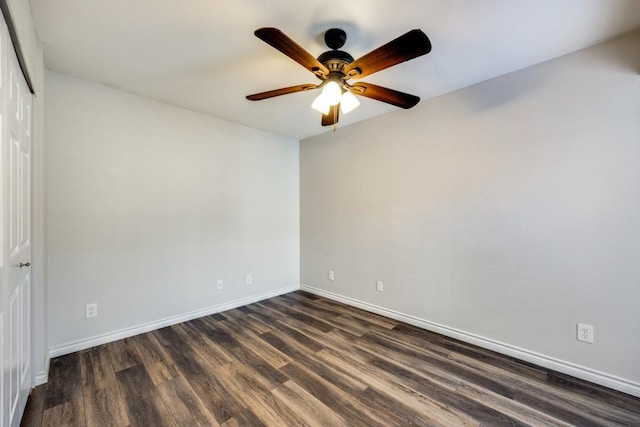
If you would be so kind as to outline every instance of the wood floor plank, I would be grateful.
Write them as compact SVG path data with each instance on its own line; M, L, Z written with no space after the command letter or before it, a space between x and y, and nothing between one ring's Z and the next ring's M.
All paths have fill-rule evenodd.
M462 381L462 378L449 370L447 365L443 365L447 359L443 358L439 359L437 354L427 357L427 353L418 351L402 346L391 345L387 346L379 345L379 343L365 340L359 340L357 344L359 348L371 354L369 360L376 358L382 358L388 361L396 361L400 362L415 374L420 375L429 380L451 390L455 390Z
M200 322L191 322L183 324L175 325L171 329L181 336L185 344L192 348L201 355L203 360L213 369L225 365L233 360L233 356L222 346L212 340L202 332Z
M102 426L106 425L125 426L129 424L126 408L118 386L114 370L110 362L107 352L100 347L80 352L80 362L82 381L82 392L85 405L85 415L88 426Z
M583 395L589 402L593 399L611 406L622 409L635 416L640 420L640 405L638 405L638 398L599 386L580 379L556 372L549 372L547 376L547 383L560 393L566 392Z
M200 399L196 393L182 376L177 376L158 385L157 388L159 394L166 407L178 426L189 426L215 427L219 426L219 424Z
M361 342L365 345L369 345L371 351L375 353L380 349L388 349L408 353L425 363L439 367L460 379L464 379L475 384L479 384L492 391L510 398L515 394L516 388L510 381L480 371L474 370L463 365L456 363L450 359L426 352L422 352L413 351L403 348L388 340L372 334L366 334Z
M526 372L530 369L525 366L517 367L510 363L503 363L497 362L491 359L488 360L484 358L477 359L466 354L462 354L455 352L451 352L447 358L461 365L463 365L475 370L481 371L493 376L503 377L513 379L519 379L526 378L527 382L538 384L547 384L547 373L541 374L537 372Z
M185 342L172 328L165 328L152 332L155 336L160 337L160 341L182 374L197 394L200 399L207 403L208 408L218 423L222 424L234 417L238 417L244 409L244 405L232 398L225 391L224 385L217 379L211 365Z
M261 335L260 338L270 345L282 352L288 354L294 360L295 360L309 356L316 352L311 351L290 338L285 334L280 333L280 331L274 330L272 331Z
M235 418L231 418L222 424L221 423L221 427L243 427L246 425L242 423L241 422L241 421L234 417ZM249 425L251 424L246 424Z
M49 380L46 386L46 394L44 410L73 400L78 400L81 396L82 392L81 387L81 377L80 358L79 353L75 353L63 357L51 358L49 372Z
M385 417L389 420L389 425L432 427L446 425L436 420L426 418L421 415L416 413L413 409L402 402L380 392L373 388L367 388L361 396L363 401L375 408L375 412L383 412ZM475 425L470 423L466 425Z
M296 292L52 359L48 383L35 389L29 399L22 426L133 426L142 425L283 426L500 426L504 425L559 426L640 426L640 399L406 324L304 292Z
M559 394L551 390L531 389L528 387L520 387L514 397L515 401L522 403L537 410L542 411L562 420L579 425L640 425L640 420L637 415L611 408L606 411L602 410L601 402L593 400L586 404L580 401L576 401L570 394Z
M381 426L386 424L384 420L372 415L369 409L352 396L341 393L339 389L332 384L308 370L302 367L294 362L282 368L283 372L301 387L310 394L330 408L340 408L340 415L351 425Z
M312 354L319 351L324 347L321 343L300 332L294 327L280 323L281 327L268 333L277 336L291 343L301 349L304 349L306 353Z
M259 302L249 306L251 313L255 316L272 325L285 316L276 309L269 305L265 305L263 300Z
M356 361L361 364L365 364L372 358L372 354L370 352L364 351L359 347L360 340L353 337L352 335L336 329L326 334L334 340L330 348L339 351L347 356L351 359Z
M291 293L278 297L285 303L301 309L306 312L317 313L321 319L326 320L331 318L341 316L341 312L324 306L317 303L318 299L312 300L295 293Z
M540 395L527 392L518 392L514 398L515 401L524 405L535 409L550 415L572 425L583 426L592 426L603 425L592 418L584 415L574 408L567 407L561 402L559 402L547 396Z
M216 321L227 320L228 311L224 313L215 313L205 317Z
M455 392L477 402L480 402L499 412L501 412L527 425L532 425L569 426L571 425L551 416L521 404L503 396L494 393L470 383L462 382Z
M312 301L303 299L303 301L293 305L292 308L299 310L317 319L325 322L352 335L360 336L369 331L381 329L388 330L388 324L386 328L366 321L361 318L351 316L343 311L331 309L324 306L317 300ZM294 295L294 293L279 297L284 298Z
M397 401L409 408L422 420L428 420L427 424L452 425L478 425L477 421L469 414L449 408L438 400L436 396L427 396L418 392L414 387L421 385L420 380L409 383L400 380L391 373L380 369L373 360L363 365L354 365L353 369L357 371L363 380L369 384L370 388L384 395L386 399L392 402ZM346 358L342 358L345 363L353 363ZM335 357L343 357L336 353Z
M285 295L295 298L303 299L313 301L315 301L323 298L321 297L316 295L305 291L303 290L298 290Z
M382 316L352 307L333 301L325 299L319 299L318 303L330 308L334 308L344 314L347 314L353 317L356 317L368 323L382 327L386 329L393 329L400 323L390 318L386 318Z
M231 334L233 334L238 342L255 353L261 358L275 368L278 369L290 362L291 362L291 358L284 353L269 345L264 341L260 339L258 335L247 329L241 329L241 325L234 324L233 318L229 317L230 320L226 322L219 322L216 326Z
M456 410L452 410L442 403L434 396L426 396L419 393L413 386L421 385L420 381L407 384L392 374L381 369L371 362L361 365L354 362L340 353L332 352L333 357L340 359L347 365L351 365L354 372L373 389L385 395L387 399L392 401L396 400L408 407L423 419L430 420L428 424L453 425L478 425L478 423L472 416ZM324 359L331 350L325 350L317 355Z
M340 316L329 318L331 319L326 320L335 326L335 327L352 335L361 336L368 332L372 329L370 325L360 319L344 314L338 315Z
M131 426L176 426L166 407L160 397L151 379L143 365L139 364L119 371L116 374L120 390L122 391L125 404L127 408L127 413Z
M117 372L140 364L142 363L141 359L135 346L132 338L126 338L121 340L115 341L104 345L109 355L113 369Z
M327 347L340 348L347 352L351 352L349 346L344 344L343 340L334 337L331 333L323 333L311 325L297 319L289 318L285 324L279 320L276 323L287 329L291 329L289 334L279 334L280 330L274 330L275 335L270 333L264 334L260 336L264 345L271 341L275 345L286 350L288 354L296 353L295 361L305 367L313 371L318 375L348 393L356 393L365 389L365 385L355 379L352 372L348 374L324 366L314 355L312 351L304 351L309 349L301 341L298 335L291 336L291 333L301 334L314 342L314 349Z
M285 384L273 390L273 394L295 411L298 420L301 424L311 426L323 426L328 427L349 425L345 420L331 409L301 387L293 381L287 381Z
M364 364L369 360L364 361L351 358L351 354L347 354L341 353L341 357L336 357L336 350L327 348L319 352L313 356L313 362L332 374L329 376L324 374L323 370L316 368L316 372L324 378L331 382L345 391L350 392L356 395L365 391L370 385L360 377L358 371L354 371L353 365ZM351 363L345 363L345 360L349 360Z
M271 382L271 389L287 381L287 378L277 369L272 366L257 354L244 345L231 334L216 326L205 322L193 322L198 325L199 330L213 342L218 343L222 347L226 349L233 359L233 363L240 363L254 370L259 375Z
M245 311L243 311L247 316L249 318L255 321L257 321L270 326L270 332L273 328L273 324L279 320L268 312L265 312L264 308L260 307L256 304L252 304L252 305L244 307Z
M268 302L263 302L263 304L279 313L288 319L295 319L306 324L307 325L325 333L330 331L335 328L329 323L316 317L312 316L301 310L294 305L286 304L286 302L275 299Z
M502 377L509 381L520 390L527 390L521 393L538 395L539 396L548 396L553 400L561 402L570 407L577 408L580 412L602 420L608 422L626 425L632 424L640 418L636 412L631 412L624 408L609 404L599 399L595 400L573 390L569 390L561 392L556 388L550 386L547 381L542 381L536 376L519 376L492 365L464 356L458 356L457 359L466 365L478 371L487 373L487 375Z
M245 408L234 417L226 421L220 426L225 427L245 427L249 426L254 427L262 427L266 425L252 412L248 409Z
M107 352L98 347L84 351L79 352L79 360L82 383L83 386L90 386L96 388L103 388L112 384L115 379L115 373Z
M41 385L34 388L31 392L28 399L21 425L24 426L42 426L42 418L44 409L46 392L46 385Z
M450 340L440 336L438 339L439 344L451 350L450 355L451 358L456 358L456 356L466 356L488 365L496 366L518 375L536 379L543 381L547 381L547 371L541 368L535 366L527 362L521 361L484 349L465 343Z
M358 380L356 375L352 372L347 372L343 369L333 366L327 367L324 362L318 359L315 354L303 353L299 353L294 361L311 370L340 389L347 393L352 393L356 394L366 389L367 385ZM296 319L289 319L288 323L291 328L299 332L320 344L323 348L320 352L330 348L335 350L340 349L351 357L354 355L352 348L345 344L343 340L330 333L323 334L313 327ZM294 345L299 345L299 343L294 343Z
M83 395L85 410L86 422L88 427L115 426L128 426L130 424L125 405L121 395L119 389L114 387L101 388L83 387Z
M86 425L84 403L81 396L79 398L70 400L44 410L42 417L42 427L85 427Z
M370 334L380 336L387 340L392 341L400 345L406 346L418 351L424 351L446 357L451 354L451 350L440 342L442 336L428 331L423 331L429 333L425 334L418 334L414 333L415 327L405 328L412 325L406 325L400 324L393 329L394 333L390 334L385 331L377 330L370 331Z
M263 323L259 321L255 321L252 319L245 313L237 309L233 309L228 311L226 317L228 322L235 324L240 328L258 335L263 333L268 332L272 329L272 326Z
M150 334L142 334L131 338L141 360L155 385L171 380L179 375L176 366L163 348L154 336Z
M284 426L305 425L299 419L294 411L288 407L275 395L271 393L270 385L254 373L235 363L231 363L220 368L216 369L216 373L228 392L235 396L237 400L242 400L248 409L265 425L280 426Z

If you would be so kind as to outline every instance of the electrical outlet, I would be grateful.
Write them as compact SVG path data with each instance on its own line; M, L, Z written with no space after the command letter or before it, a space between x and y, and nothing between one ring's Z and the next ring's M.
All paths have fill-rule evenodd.
M217 290L222 290L223 288L223 281L222 279L218 279L216 284Z
M577 340L582 342L593 343L594 341L594 331L593 326L579 323L577 325Z
M85 315L86 319L92 318L98 316L98 304L96 303L92 303L90 304L86 304L85 311Z
M378 281L380 280L376 281L376 290L379 292L383 292L383 281Z
M329 270L328 273L328 279L332 281L334 281L334 272L333 270Z
M252 283L252 276L251 274L247 274L246 277L246 283L247 285L251 285Z

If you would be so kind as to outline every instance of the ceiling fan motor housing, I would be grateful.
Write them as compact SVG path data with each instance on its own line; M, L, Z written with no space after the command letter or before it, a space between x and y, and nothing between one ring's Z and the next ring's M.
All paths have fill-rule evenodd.
M342 72L345 66L353 62L354 58L348 53L340 50L331 50L323 53L317 58L319 62L326 66L330 72Z
M331 28L325 32L324 40L327 46L332 50L323 53L316 59L321 63L331 72L329 73L337 72L341 73L345 66L353 62L354 58L348 53L339 49L345 44L347 36L344 30L336 28Z

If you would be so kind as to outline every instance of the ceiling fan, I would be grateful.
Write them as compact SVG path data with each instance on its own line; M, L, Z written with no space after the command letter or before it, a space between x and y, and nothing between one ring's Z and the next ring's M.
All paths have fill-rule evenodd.
M258 28L254 33L257 37L297 62L322 81L318 84L304 84L248 95L246 99L255 101L292 93L317 89L322 89L321 93L315 100L312 107L322 113L322 126L335 125L338 121L340 108L346 114L360 104L354 94L384 102L405 109L415 106L421 99L417 96L365 82L348 83L350 79L359 79L411 59L427 54L432 50L429 38L419 29L412 30L372 51L356 60L347 52L339 50L346 41L346 32L335 27L326 31L324 38L326 44L331 50L325 52L316 58L275 27Z

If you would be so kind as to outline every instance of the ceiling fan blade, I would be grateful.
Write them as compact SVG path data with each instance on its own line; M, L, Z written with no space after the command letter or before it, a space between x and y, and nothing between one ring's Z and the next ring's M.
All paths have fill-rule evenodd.
M424 32L419 29L414 29L399 37L374 50L346 66L344 70L345 74L351 78L358 79L403 62L426 54L431 51L431 44L429 39Z
M421 99L417 96L368 83L363 82L354 84L351 89L352 93L387 103L401 108L408 109L416 105Z
M300 85L284 88L263 92L250 95L246 96L247 99L254 101L266 99L282 95L304 91L311 90L317 88L317 85L309 84Z
M322 126L329 126L333 125L337 123L339 118L339 110L340 105L338 104L334 106L331 106L329 111L328 114L322 116L322 120L321 122Z
M315 74L321 74L326 77L329 73L329 70L313 56L303 48L279 30L271 27L256 29L254 33L257 37L289 57L307 69Z

